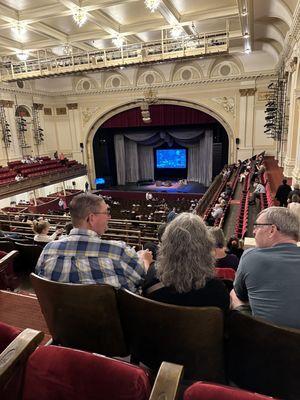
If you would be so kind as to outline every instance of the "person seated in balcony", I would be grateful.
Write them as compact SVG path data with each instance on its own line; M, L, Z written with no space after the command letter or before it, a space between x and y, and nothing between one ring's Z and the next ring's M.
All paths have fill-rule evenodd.
M235 236L231 236L227 243L227 253L236 255L238 259L240 259L244 251L243 248L243 241L241 238L240 240Z
M15 177L15 181L19 182L20 181L24 179L23 175L21 173L17 173L17 175Z
M37 274L51 280L68 283L82 284L103 283L118 288L124 288L137 293L143 282L148 268L152 261L151 251L145 250L138 254L124 242L111 240L105 240L100 237L108 228L108 223L111 217L109 206L105 202L102 197L85 192L74 197L69 205L72 223L74 227L67 237L47 244L41 254L36 267Z
M263 194L267 192L266 191L265 188L263 184L259 182L259 178L255 178L255 183L254 181L253 187L255 188L250 198L249 205L254 205L257 197L258 198L259 198L261 193Z
M245 251L241 257L234 284L234 289L231 293L232 308L244 307L249 306L253 316L259 317L278 325L300 329L299 311L300 307L299 285L300 277L300 249L297 245L300 229L300 221L289 209L282 207L271 207L263 210L258 214L253 230L256 246Z
M35 234L34 239L35 242L39 242L46 243L53 241L63 232L63 229L59 228L51 235L48 235L50 228L50 224L48 221L44 220L37 220L33 221L33 230Z
M215 306L227 311L229 305L229 294L223 282L215 277L215 271L214 269L215 259L213 255L214 249L214 242L208 230L203 221L199 216L185 212L180 214L171 222L167 225L158 250L157 260L154 266L151 266L148 271L143 292L145 296L157 301L171 304L187 306Z
M212 227L209 231L215 243L215 256L216 260L215 267L222 268L231 268L235 270L237 270L239 262L239 260L237 256L233 254L228 254L226 251L226 240L222 229L217 227Z

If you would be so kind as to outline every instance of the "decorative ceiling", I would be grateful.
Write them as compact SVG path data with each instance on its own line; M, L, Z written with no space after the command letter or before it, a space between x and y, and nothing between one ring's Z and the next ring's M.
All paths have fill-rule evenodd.
M54 54L61 55L71 49L75 52L107 48L116 46L116 38L129 44L160 40L163 35L172 35L171 28L179 29L179 34L195 35L226 30L229 35L229 53L255 52L261 50L271 54L276 63L284 47L286 37L298 12L300 0L160 0L157 8L153 13L145 6L145 0L0 0L0 55L3 61L14 59L17 54L27 52L30 58L36 58ZM79 9L84 15L85 22L80 26L74 20L74 15Z

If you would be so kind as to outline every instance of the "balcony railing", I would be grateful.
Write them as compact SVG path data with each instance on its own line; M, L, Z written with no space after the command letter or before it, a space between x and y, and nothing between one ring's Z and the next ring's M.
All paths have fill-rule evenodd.
M179 39L173 39L169 38L158 41L124 45L121 49L115 48L110 48L88 52L73 53L68 55L51 58L46 58L32 59L25 61L12 62L2 64L0 73L1 81L6 82L18 80L47 77L62 74L67 74L80 71L97 70L132 65L166 61L177 59L184 59L219 53L224 53L228 52L229 44L229 36L227 31L219 31L195 36L185 36Z

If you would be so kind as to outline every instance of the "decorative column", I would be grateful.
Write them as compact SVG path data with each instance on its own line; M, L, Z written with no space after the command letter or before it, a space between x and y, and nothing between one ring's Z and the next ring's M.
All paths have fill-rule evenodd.
M289 114L289 120L287 140L287 144L286 157L284 163L284 170L283 172L286 177L291 177L295 166L296 153L297 143L298 127L299 123L299 112L297 108L296 101L297 78L299 74L299 62L296 68L295 65L291 71L292 76L291 81L290 101Z
M297 119L298 123L297 125L297 129L294 134L297 140L297 145L295 151L295 166L293 170L291 175L293 178L293 183L300 183L300 123L299 125L300 117L300 96L296 98L295 102L295 106L294 113L297 114Z
M69 103L68 102L67 107L69 111L69 117L70 131L73 154L72 157L76 159L82 163L82 159L79 159L79 152L83 150L80 146L80 142L82 142L78 136L78 128L79 130L78 121L78 103ZM77 152L77 158L75 155Z
M254 126L254 116L255 96L256 88L248 88L246 89L239 89L240 94L239 125L239 140L240 138L238 157L241 159L245 159L253 155L253 148Z

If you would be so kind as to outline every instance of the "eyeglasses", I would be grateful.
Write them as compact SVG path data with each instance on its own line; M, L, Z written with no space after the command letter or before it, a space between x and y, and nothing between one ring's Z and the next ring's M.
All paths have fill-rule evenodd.
M254 223L253 226L254 230L256 227L263 226L275 226L279 232L280 230L277 226L277 225L270 223Z
M274 224L268 223L254 223L253 226L254 228L258 226L271 226Z
M93 214L98 214L111 215L111 210L109 206L106 211L102 212L93 212Z

